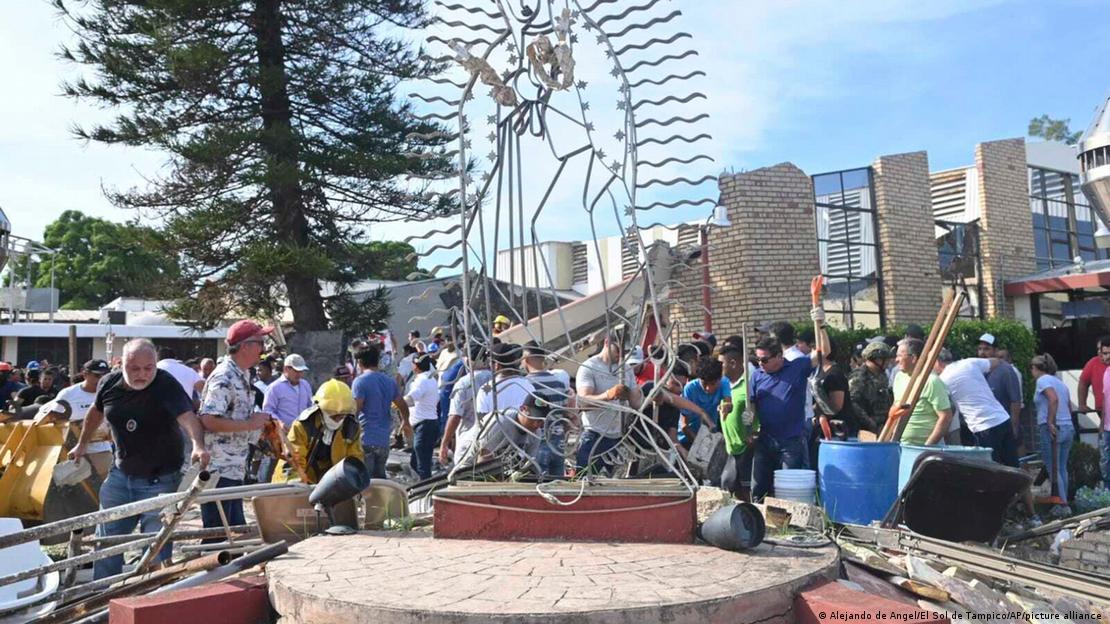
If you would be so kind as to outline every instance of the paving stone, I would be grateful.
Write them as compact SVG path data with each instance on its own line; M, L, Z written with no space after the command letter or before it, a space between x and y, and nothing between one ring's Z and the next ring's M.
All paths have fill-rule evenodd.
M833 549L762 548L752 553L734 553L702 545L675 544L529 543L434 539L426 534L367 533L351 536L310 538L291 547L290 553L267 564L270 598L285 624L328 621L337 624L413 624L444 620L456 624L486 622L636 624L643 622L736 622L755 622L763 614L789 613L796 589L819 578L836 578L837 556Z

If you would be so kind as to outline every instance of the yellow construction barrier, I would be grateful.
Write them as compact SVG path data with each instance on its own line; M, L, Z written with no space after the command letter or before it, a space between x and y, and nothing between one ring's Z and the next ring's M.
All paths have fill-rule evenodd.
M67 458L64 443L68 423L27 423L29 428L14 451L0 481L0 517L15 517L25 520L50 521L58 518L44 518L44 508L48 492L52 488L53 467Z
M23 420L21 421L11 421L0 424L0 427L7 428L8 432L6 437L0 447L0 470L6 469L30 428L33 422L29 420Z
M15 428L15 423L7 422L0 422L0 447L5 443L12 432Z

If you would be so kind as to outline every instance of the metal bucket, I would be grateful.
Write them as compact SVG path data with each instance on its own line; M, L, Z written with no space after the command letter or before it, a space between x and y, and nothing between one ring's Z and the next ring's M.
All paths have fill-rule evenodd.
M722 549L733 551L739 551L754 548L762 542L765 534L765 522L761 513L755 506L748 503L741 502L718 509L699 527L699 537L708 543Z

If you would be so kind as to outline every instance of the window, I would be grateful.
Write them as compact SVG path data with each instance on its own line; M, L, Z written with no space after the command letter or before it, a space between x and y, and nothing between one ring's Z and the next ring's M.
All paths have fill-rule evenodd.
M1107 259L1106 252L1096 247L1094 237L1097 228L1096 217L1081 191L1078 175L1029 166L1030 206L1033 218L1034 248L1038 270L1046 270L1074 264L1074 258L1079 257L1086 261Z
M935 222L940 273L946 289L953 283L966 287L970 301L959 312L960 317L979 319L984 318L981 304L982 298L982 268L980 244L980 232L978 220L967 223L961 223L938 220Z
M622 266L622 279L628 279L637 273L640 268L640 255L639 246L637 238L634 234L629 234L622 238L621 258Z
M875 235L877 229L870 167L835 172L813 176L816 212L817 235L822 275L826 278L827 288L825 306L830 324L844 328L864 327L879 328L884 325L881 273L879 269L879 250Z
M217 355L217 340L200 338L159 338L154 340L157 347L168 347L172 349L179 360L184 361L193 358L210 358L215 359Z
M573 243L572 248L573 284L588 284L588 257L586 244L582 243Z
M18 362L12 364L24 365L32 360L39 361L45 359L55 366L69 366L69 338L33 337L18 337L17 342ZM93 344L93 338L78 338L76 345L76 365L78 369L87 361L92 358Z

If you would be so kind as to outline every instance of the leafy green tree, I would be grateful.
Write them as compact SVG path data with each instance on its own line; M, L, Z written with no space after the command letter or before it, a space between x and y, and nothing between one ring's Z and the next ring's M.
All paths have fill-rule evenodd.
M1063 142L1069 145L1074 145L1082 135L1081 131L1072 132L1069 127L1070 119L1054 119L1045 114L1030 120L1027 132L1029 136L1041 138L1051 141Z
M351 282L364 278L351 267L365 267L366 246L358 245L368 223L449 214L456 206L442 195L430 193L420 180L441 176L449 169L441 147L448 137L441 126L416 119L409 104L397 101L395 93L399 81L424 77L437 70L399 35L399 29L423 26L425 15L421 0L53 0L78 37L76 45L63 50L62 57L93 70L63 88L67 95L116 110L117 117L109 123L77 129L80 138L106 143L156 148L169 154L166 168L144 188L108 193L114 204L156 216L163 224L169 248L183 255L184 287L175 312L207 326L230 314L276 315L287 301L299 331L327 327L326 307L345 308L347 301L325 302L318 281L338 277ZM335 297L349 297L341 287Z
M54 271L54 285L60 290L59 301L64 309L90 309L99 307L120 296L159 298L174 296L173 288L181 273L177 257L159 251L165 244L164 237L152 229L131 224L122 224L88 216L78 211L69 210L45 228L43 244L57 251L55 255L44 255L41 262L33 266L33 282L36 287L45 288L51 286L51 271ZM15 268L18 275L26 275L26 265L20 261Z

